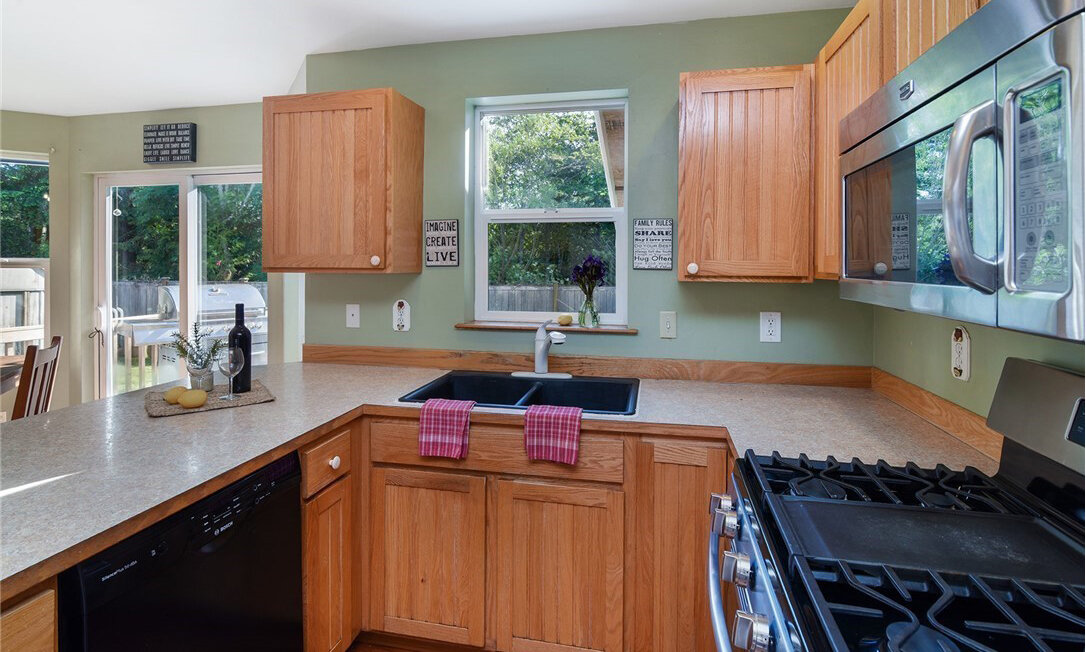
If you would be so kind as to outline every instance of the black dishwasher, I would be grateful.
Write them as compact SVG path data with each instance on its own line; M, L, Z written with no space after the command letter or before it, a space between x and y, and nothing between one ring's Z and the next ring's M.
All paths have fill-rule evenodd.
M300 473L296 454L290 454L60 574L59 580L61 652L98 652L107 650L202 651L235 650L302 650L301 527Z

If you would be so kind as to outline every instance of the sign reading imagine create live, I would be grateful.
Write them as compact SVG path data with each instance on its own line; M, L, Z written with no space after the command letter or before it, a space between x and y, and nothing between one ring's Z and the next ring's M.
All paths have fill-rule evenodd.
M424 225L425 263L426 267L441 266L459 266L458 229L458 220L425 220Z
M148 125L143 125L143 154L145 163L163 163L196 162L196 124L191 122L185 123L168 123Z
M633 230L633 268L651 270L673 270L673 219L667 218L656 219L635 219Z

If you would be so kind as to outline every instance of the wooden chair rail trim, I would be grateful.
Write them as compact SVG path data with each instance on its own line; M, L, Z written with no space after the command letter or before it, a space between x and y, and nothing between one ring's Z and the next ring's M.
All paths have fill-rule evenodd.
M871 367L861 366L682 359L596 356L568 356L553 354L550 359L550 369L582 376L633 376L650 379L689 380L713 382L786 384L869 388L871 384ZM411 366L452 370L509 371L531 369L535 361L530 354L484 351L391 347L306 344L303 348L303 361L388 366Z
M996 461L1000 460L1003 436L987 426L985 418L924 389L878 368L873 368L873 389L890 400L979 451L986 456Z

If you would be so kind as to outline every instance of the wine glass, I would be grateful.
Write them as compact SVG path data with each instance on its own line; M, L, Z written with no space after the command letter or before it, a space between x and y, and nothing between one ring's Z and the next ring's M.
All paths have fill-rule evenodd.
M237 347L230 347L217 361L219 371L227 377L228 392L227 396L220 397L220 400L234 401L232 379L241 372L245 364L245 357L243 351Z

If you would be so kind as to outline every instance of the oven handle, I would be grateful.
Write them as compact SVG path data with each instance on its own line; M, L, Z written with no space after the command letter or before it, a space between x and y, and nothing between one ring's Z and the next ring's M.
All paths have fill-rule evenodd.
M717 652L733 652L725 621L725 614L720 577L720 564L719 566L721 536L710 528L708 551L708 585L711 620Z
M950 137L947 151L943 183L943 209L945 234L954 273L963 283L986 294L993 294L998 288L998 263L980 256L974 250L968 224L968 187L969 165L973 144L979 139L990 136L997 137L999 133L998 109L995 101L990 100L964 113L955 121Z

